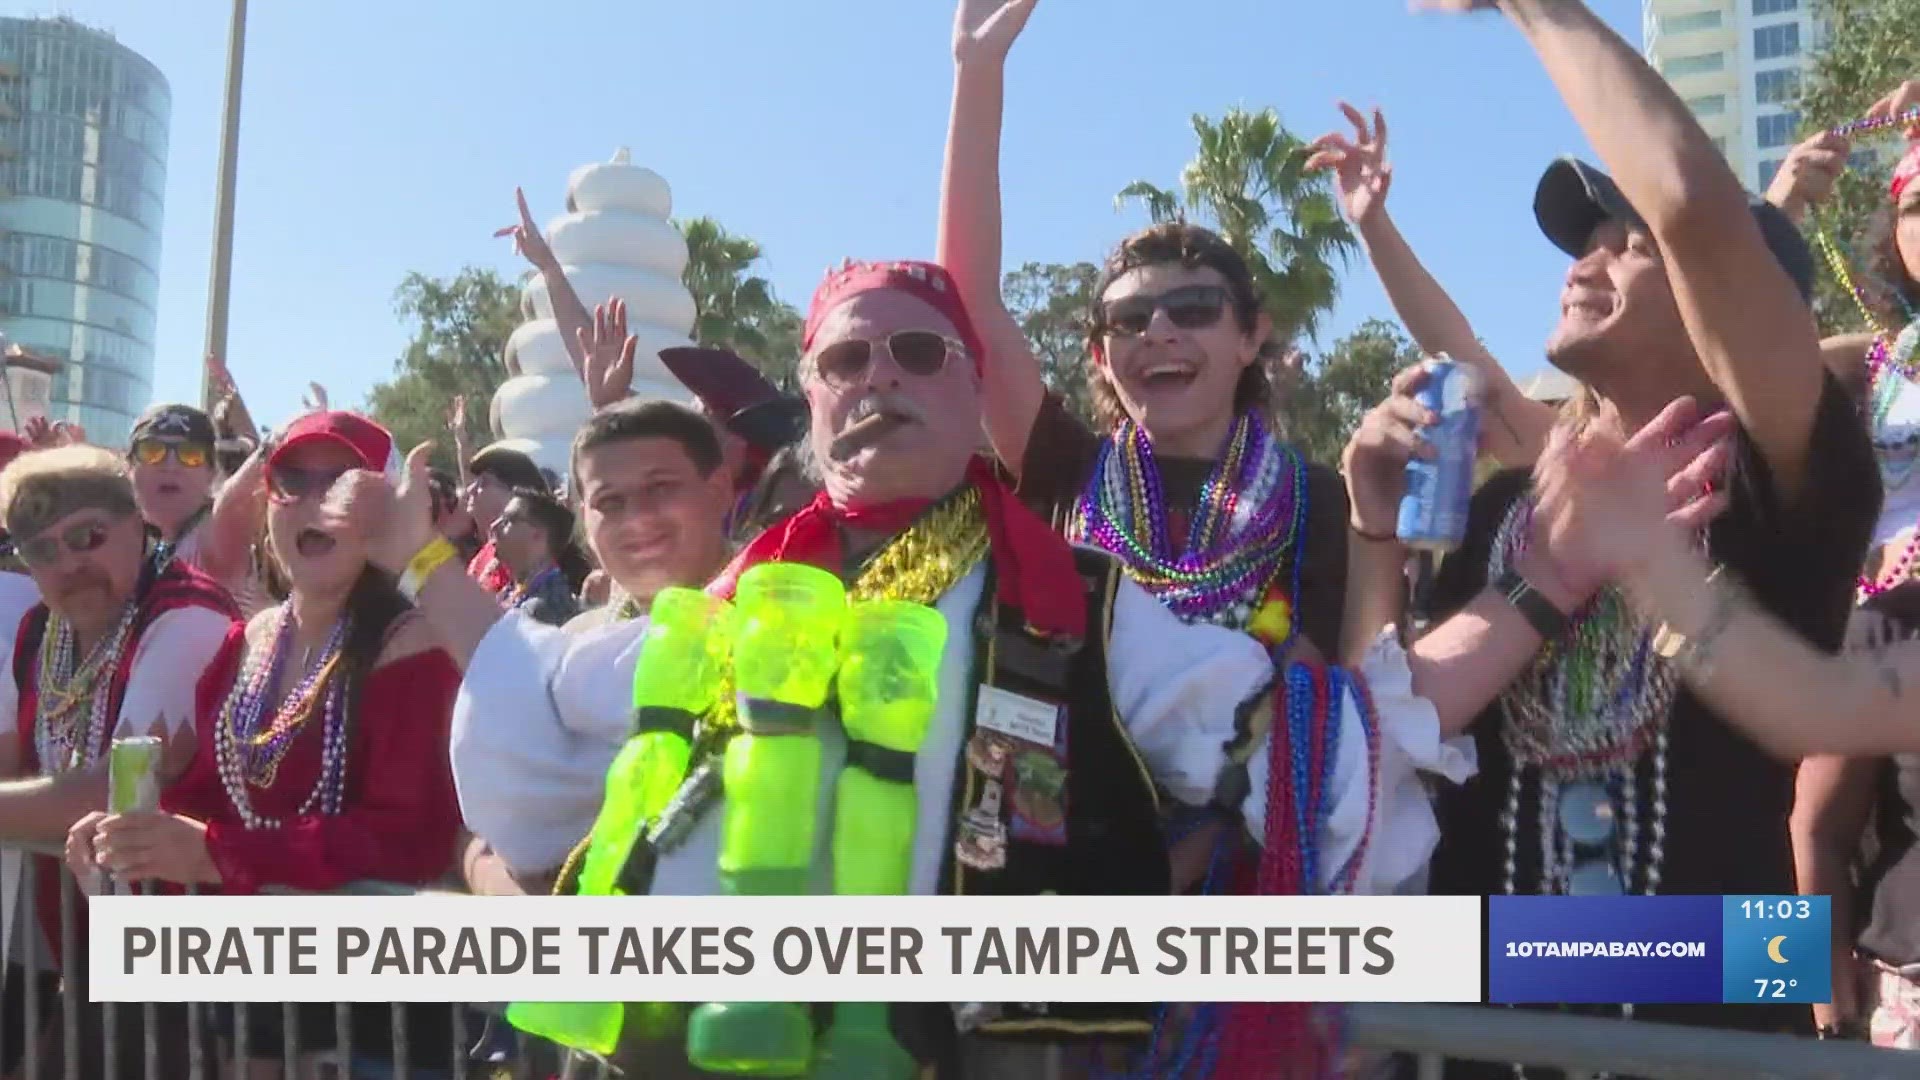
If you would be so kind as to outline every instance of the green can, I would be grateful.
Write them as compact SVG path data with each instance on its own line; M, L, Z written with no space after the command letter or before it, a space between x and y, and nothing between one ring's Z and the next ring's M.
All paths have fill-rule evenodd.
M161 754L162 740L154 736L130 736L113 739L110 751L110 771L109 812L115 814L158 809L159 793L157 770Z

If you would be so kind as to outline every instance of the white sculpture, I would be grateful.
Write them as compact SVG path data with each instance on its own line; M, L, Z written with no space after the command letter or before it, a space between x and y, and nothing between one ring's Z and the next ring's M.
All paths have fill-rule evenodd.
M688 258L686 242L671 222L671 192L665 180L651 170L633 165L624 147L610 161L576 168L568 180L568 211L547 224L547 240L578 297L589 310L616 297L626 302L629 333L638 339L631 390L636 396L691 401L690 395L657 358L661 349L689 346L696 315L694 300L680 280ZM527 452L537 464L565 478L571 439L590 416L590 403L562 339L544 281L536 274L526 285L522 306L531 319L516 329L505 346L510 367L517 362L521 374L501 385L492 404L504 445Z

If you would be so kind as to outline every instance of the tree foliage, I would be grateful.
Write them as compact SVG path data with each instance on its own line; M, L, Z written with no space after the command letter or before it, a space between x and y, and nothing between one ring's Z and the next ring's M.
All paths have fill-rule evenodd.
M1002 293L1006 306L1026 336L1040 364L1043 381L1061 396L1069 409L1090 423L1094 420L1088 381L1087 321L1099 272L1091 263L1045 264L1030 262L1004 276Z
M1325 176L1306 172L1306 143L1285 127L1272 107L1256 113L1234 108L1215 121L1197 113L1191 120L1198 144L1196 155L1182 170L1178 192L1141 180L1129 185L1116 196L1116 204L1142 203L1156 223L1190 219L1214 229L1247 259L1267 311L1274 321L1277 343L1314 335L1339 294L1335 262L1343 263L1357 251L1356 239L1340 214Z
M394 294L397 314L412 327L412 337L395 364L395 378L373 386L368 399L368 412L392 431L400 448L408 448L429 440L435 441L434 464L452 467L452 449L446 425L449 406L454 396L464 394L470 404L468 421L484 442L485 407L508 374L503 358L506 341L521 320L519 289L490 270L469 267L450 279L431 278L417 272L408 274Z
M697 315L693 338L705 347L729 349L748 359L778 385L792 389L803 323L800 313L777 297L770 281L752 272L764 255L759 244L750 238L731 234L711 218L701 217L677 223L687 242L689 258L682 280L694 298Z
M1280 399L1280 419L1289 439L1308 459L1337 467L1343 448L1366 412L1386 397L1394 374L1420 360L1421 352L1394 322L1371 318L1312 360L1296 352L1290 361L1271 369Z
M1831 27L1827 44L1816 53L1803 81L1799 105L1804 137L1860 117L1876 101L1907 79L1920 78L1920 37L1913 30L1920 22L1920 0L1822 0L1817 12ZM1851 167L1841 177L1834 194L1809 220L1808 231L1824 231L1846 258L1856 283L1874 289L1883 284L1870 279L1868 242L1875 216L1886 204L1886 183L1893 160L1883 151L1873 167ZM1815 307L1825 333L1864 329L1857 307L1831 273L1821 273Z

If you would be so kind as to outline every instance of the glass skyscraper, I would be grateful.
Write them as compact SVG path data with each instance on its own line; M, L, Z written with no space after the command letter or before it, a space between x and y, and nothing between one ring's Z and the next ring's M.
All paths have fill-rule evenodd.
M64 362L52 388L52 418L84 425L90 441L109 446L124 442L132 419L151 399L164 189L171 99L167 80L153 64L104 33L65 18L0 18L0 329L29 351ZM5 401L0 399L0 427L12 427Z

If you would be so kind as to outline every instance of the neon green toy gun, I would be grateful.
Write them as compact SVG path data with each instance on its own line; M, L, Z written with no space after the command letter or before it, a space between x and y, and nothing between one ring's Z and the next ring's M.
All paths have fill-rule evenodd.
M808 565L776 562L758 565L740 577L736 592L738 630L734 645L734 676L742 731L729 742L724 759L725 804L718 864L721 888L729 895L802 895L810 891L822 752L816 722L839 662L838 637L846 612L845 588L835 575ZM801 1076L810 1064L813 1033L808 1010L792 1002L708 1003L695 1010L688 1024L687 1058L696 1067L710 1072L766 1076Z
M839 895L902 895L909 889L917 810L914 776L915 759L936 714L940 665L948 634L946 618L932 607L906 602L878 600L856 603L849 609L838 688L841 717L848 741L848 764L837 781L834 844L835 892ZM810 1075L813 1080L913 1080L919 1070L915 1059L892 1038L886 1003L849 1002L838 1005Z
M730 606L697 590L674 587L656 594L640 644L633 682L634 731L607 771L605 795L579 875L577 895L610 896L645 891L625 877L634 866L634 848L649 823L659 817L687 773L695 722L715 705L730 643ZM506 1016L516 1028L553 1042L606 1056L619 1042L627 1009L620 1003L514 1003ZM649 1036L670 1034L678 1019L678 1008L670 1003L639 1005L639 1015L647 1022Z

